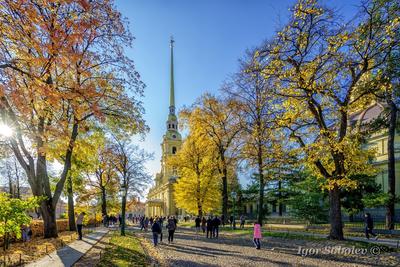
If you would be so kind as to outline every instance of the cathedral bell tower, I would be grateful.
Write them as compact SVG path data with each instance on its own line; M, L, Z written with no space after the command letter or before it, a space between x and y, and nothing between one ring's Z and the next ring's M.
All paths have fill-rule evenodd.
M155 186L151 188L148 194L148 200L146 203L146 216L157 216L179 215L186 214L182 210L177 208L174 197L174 185L178 177L176 169L170 165L168 159L175 156L181 147L182 143L182 139L178 129L178 120L175 112L175 99L174 76L174 59L173 57L174 41L171 36L170 45L170 67L169 110L166 125L166 130L161 145L162 150L161 167L160 172L156 174L155 181Z
M171 58L170 65L170 83L169 112L168 119L166 124L167 128L167 131L173 131L177 132L178 130L178 123L177 118L175 112L175 101L174 74L174 67L173 54L174 42L175 42L171 36L170 45L170 54Z
M174 180L176 176L175 171L169 167L166 163L168 157L177 153L181 146L182 140L181 136L178 130L178 120L175 111L175 98L174 75L174 59L173 54L174 44L174 40L171 36L170 45L170 85L169 92L170 90L169 101L169 109L168 118L166 122L166 132L163 138L162 147L163 158L162 161L165 183L167 179L169 180Z

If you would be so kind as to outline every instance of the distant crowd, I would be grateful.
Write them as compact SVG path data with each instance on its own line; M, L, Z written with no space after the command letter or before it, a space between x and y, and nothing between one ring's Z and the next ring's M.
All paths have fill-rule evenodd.
M151 228L154 246L158 246L159 242L163 242L163 229L164 225L168 232L168 244L173 243L174 239L174 235L177 228L178 222L177 218L174 216L167 216L169 217L162 216L148 217L141 215L128 218L134 224L138 224L141 231L147 231ZM225 219L223 215L221 216L212 216L202 217L198 216L194 218L194 225L196 235L203 234L208 239L218 239L221 225L225 227ZM261 245L262 231L261 225L256 221L253 226L253 242L256 249L260 249ZM373 235L375 239L378 239L378 235L373 232L373 220L370 214L366 212L365 217L365 234L367 239L369 239L369 235ZM121 224L122 219L119 214L118 217L111 215L105 215L103 218L103 223L105 227L109 227L111 225ZM236 224L235 217L231 215L227 221L232 229L236 229ZM241 215L239 220L240 222L240 228L244 228L246 220L245 216ZM182 217L185 223L193 219L193 217L186 216ZM27 236L30 229L26 228L22 236Z
M147 231L151 229L153 240L154 246L158 246L159 242L163 242L163 228L165 223L165 227L168 231L168 244L173 243L175 231L177 230L178 221L175 216L171 216L167 217L163 216L148 217L142 216L136 217L136 216L132 218L132 222L139 224L141 231ZM225 226L223 214L221 217L217 216L212 216L204 217L197 216L194 220L194 224L196 235L198 235L202 232L203 235L208 239L218 239L219 235L220 225ZM256 223L255 226L254 242L258 250L260 247L261 229L260 225ZM231 227L235 228L235 221L234 216L230 216L228 221ZM245 217L241 215L240 220L240 227L244 229L245 221ZM183 219L186 222L192 219L188 216L184 216Z

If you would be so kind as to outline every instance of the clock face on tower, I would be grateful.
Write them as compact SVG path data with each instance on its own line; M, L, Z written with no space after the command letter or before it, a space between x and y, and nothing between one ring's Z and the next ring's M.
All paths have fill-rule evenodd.
M173 138L176 139L176 135L172 135Z

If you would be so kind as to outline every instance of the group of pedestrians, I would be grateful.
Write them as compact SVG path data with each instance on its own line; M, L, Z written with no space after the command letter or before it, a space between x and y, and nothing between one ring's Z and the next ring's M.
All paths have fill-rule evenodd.
M115 225L118 223L121 224L122 220L121 214L120 216L119 214L117 218L115 215L112 215L104 214L102 220L104 227L107 227Z
M151 223L151 228L153 236L153 240L154 246L158 246L158 238L160 235L160 242L162 242L163 238L163 228L165 217L155 217L154 219L152 218L149 219L150 225ZM173 243L174 238L174 234L176 230L177 224L178 222L175 216L169 216L167 220L166 227L168 231L168 244Z
M195 228L196 234L197 236L200 231L201 228L203 232L204 235L206 232L206 237L210 239L214 238L218 239L219 233L219 226L224 223L223 222L222 217L221 219L217 216L211 217L213 216L209 216L207 220L204 216L200 220L200 216L197 216L195 220ZM257 250L261 248L261 236L262 238L261 225L257 222L254 223L253 240L254 244ZM245 221L245 217L241 215L240 220L240 228L244 228ZM235 219L229 219L230 223L233 224L234 220Z
M221 221L218 216L214 216L214 218L211 216L210 215L206 221L206 237L209 238L218 238L219 234L219 226L221 225ZM203 227L203 233L205 232ZM205 219L204 216L203 219Z

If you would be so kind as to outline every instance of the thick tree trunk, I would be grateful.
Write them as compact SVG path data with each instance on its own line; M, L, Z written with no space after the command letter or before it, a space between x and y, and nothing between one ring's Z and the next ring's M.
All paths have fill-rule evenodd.
M340 194L340 190L336 185L334 188L329 191L329 199L330 209L329 213L330 221L330 225L331 225L329 237L331 239L342 240L344 239L343 234L343 228L341 212Z
M203 215L202 209L202 205L200 204L198 204L198 216L201 218Z
M397 108L393 101L389 101L390 109L390 113L388 135L388 144L387 148L388 152L388 191L390 198L387 204L386 209L386 225L387 229L392 230L394 229L395 205L395 189L396 185L395 168L395 153L394 146L397 116Z
M197 198L197 202L198 216L202 217L202 209L201 192L201 182L200 175L199 171L196 172L197 182L197 186L196 190Z
M103 186L101 186L101 197L102 201L101 204L102 214L103 216L107 215L107 203L106 192L106 188Z
M278 208L279 216L283 216L283 212L282 197L282 193L281 191L282 187L282 183L280 179L278 182L278 199L279 203L278 204Z
M264 213L264 207L263 209L264 203L264 190L265 184L263 172L263 165L262 150L261 143L258 148L258 164L259 184L259 198L258 202L259 206L258 213L258 219L257 217L258 222L261 226L263 225Z
M127 192L124 192L122 197L121 210L121 236L125 236L125 222L126 206L126 200Z
M19 176L17 172L16 174L16 198L20 199L21 198L20 191L20 185Z
M223 169L222 184L222 213L224 217L225 222L223 223L226 223L228 218L228 189L227 176L227 172L226 167L225 165Z
M70 175L68 177L68 211L69 229L71 231L76 231L75 216L74 206L73 193L73 188L72 179Z
M225 160L225 156L223 151L220 151L220 157L222 168L220 171L222 172L222 214L224 218L224 224L227 223L228 217L228 195L227 168Z
M57 231L56 216L55 209L52 205L52 203L51 198L50 200L46 200L42 202L40 207L43 220L44 228L44 238L47 238L58 237Z
M8 176L9 189L9 193L11 198L14 198L13 189L13 187L11 175L10 173Z
M258 169L259 174L258 172L259 177L258 177L260 184L259 192L258 197L258 210L257 219L258 223L262 226L263 225L264 215L264 186L265 188L264 175L262 169Z

